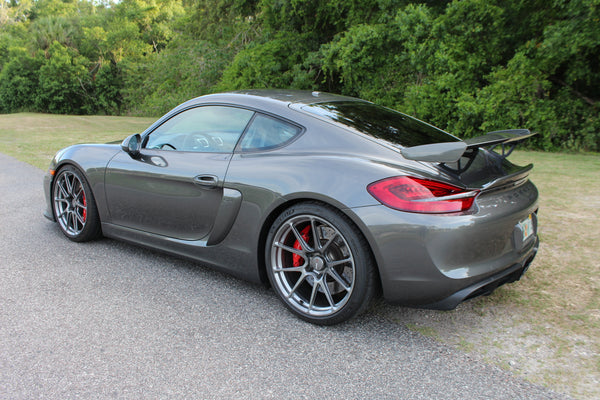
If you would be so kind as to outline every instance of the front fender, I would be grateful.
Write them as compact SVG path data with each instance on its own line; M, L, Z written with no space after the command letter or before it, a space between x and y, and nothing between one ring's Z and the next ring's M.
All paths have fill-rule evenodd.
M57 152L51 162L48 170L44 178L44 190L46 201L46 209L43 215L50 219L54 220L52 208L52 197L51 192L54 178L63 166L68 165L73 165L82 171L89 184L97 203L100 219L106 222L110 220L104 189L104 179L106 167L111 159L122 150L119 145L109 144L82 144L67 147Z

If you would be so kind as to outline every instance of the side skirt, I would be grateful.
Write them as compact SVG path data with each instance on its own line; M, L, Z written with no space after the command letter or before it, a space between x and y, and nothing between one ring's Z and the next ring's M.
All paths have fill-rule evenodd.
M108 223L102 223L102 231L104 236L148 248L154 250L199 262L213 269L228 273L241 279L252 282L261 283L258 268L248 264L247 259L247 254L238 252L222 244L212 246L208 245L206 240L185 240L167 237Z

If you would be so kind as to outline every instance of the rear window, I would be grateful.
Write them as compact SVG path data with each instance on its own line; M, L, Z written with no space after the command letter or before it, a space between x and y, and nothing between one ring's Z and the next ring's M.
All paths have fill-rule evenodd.
M301 132L301 129L284 121L260 114L257 114L244 136L241 143L241 149L244 151L263 150L272 149L281 145L289 141Z
M435 127L409 116L393 110L367 102L351 101L343 101L339 102L319 103L303 106L302 109L311 113L321 116L355 129L370 136L404 147L408 147L435 143L459 141L459 139Z

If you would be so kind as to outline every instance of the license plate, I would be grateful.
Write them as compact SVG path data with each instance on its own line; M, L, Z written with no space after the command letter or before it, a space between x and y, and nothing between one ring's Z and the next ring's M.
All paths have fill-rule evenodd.
M523 241L527 240L530 237L534 234L534 227L532 215L530 214L526 219L520 222L519 223L523 233Z

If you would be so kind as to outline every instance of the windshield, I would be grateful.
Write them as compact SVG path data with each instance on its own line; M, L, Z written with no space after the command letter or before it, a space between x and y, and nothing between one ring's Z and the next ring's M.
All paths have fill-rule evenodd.
M353 101L342 101L338 102L319 103L303 106L302 109L309 112L332 120L357 130L363 133L397 146L408 147L435 143L460 141L461 140L435 127L409 116L393 110L367 102Z

